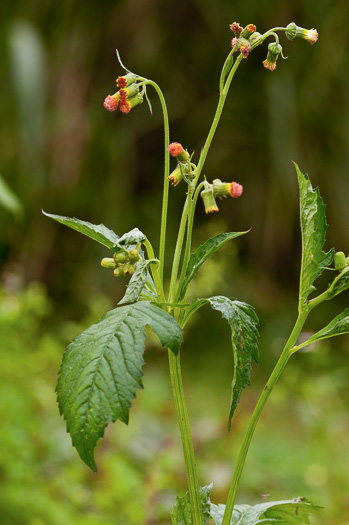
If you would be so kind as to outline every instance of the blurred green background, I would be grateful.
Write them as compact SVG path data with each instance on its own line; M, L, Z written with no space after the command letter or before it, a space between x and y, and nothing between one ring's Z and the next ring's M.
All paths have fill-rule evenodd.
M54 388L64 347L80 332L120 300L127 281L113 279L98 263L108 253L100 246L42 216L41 210L105 224L120 234L138 225L158 248L162 179L163 128L159 103L153 94L153 117L144 103L127 116L105 112L102 104L106 95L115 92L115 78L123 73L116 60L115 47L128 68L159 83L166 97L171 123L171 139L182 143L198 157L216 108L220 69L230 48L229 22L255 23L259 32L294 21L305 28L317 27L320 37L316 45L281 38L287 60L280 60L273 74L262 67L267 45L258 48L240 67L204 169L208 179L235 180L245 186L242 199L221 202L220 213L208 218L199 203L194 238L195 247L220 231L252 231L229 245L207 263L191 287L192 295L226 294L254 304L260 318L261 364L253 370L252 386L246 390L233 421L232 432L227 432L232 360L229 331L219 315L203 309L188 328L183 353L183 369L201 484L215 483L212 498L217 503L225 500L236 455L251 411L295 320L300 253L297 185L292 159L321 187L329 225L326 245L348 253L349 137L349 12L346 0L240 1L182 0L172 3L159 0L99 1L2 0L0 8L1 69L0 202L0 415L0 522L5 525L165 525L176 494L185 492L186 482L168 376L166 354L150 341L145 357L144 391L139 391L132 410L129 428L119 423L110 426L97 450L98 475L90 473L72 448L56 406ZM326 508L313 524L341 525L349 523L348 374L349 370L348 337L343 336L296 355L276 389L256 431L237 501L257 504L266 493L270 500L306 496ZM185 188L171 189L167 251L169 269ZM307 326L308 331L319 329L348 305L348 293L315 311ZM327 283L319 280L319 289Z

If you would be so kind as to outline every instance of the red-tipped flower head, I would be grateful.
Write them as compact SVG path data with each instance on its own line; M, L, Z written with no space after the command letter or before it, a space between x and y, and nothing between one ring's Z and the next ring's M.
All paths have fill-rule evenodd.
M241 34L240 36L244 38L249 39L252 34L256 31L256 26L253 24L248 24L244 29Z
M118 97L115 95L108 95L105 99L103 104L106 109L111 112L113 112L117 110L119 103Z
M136 82L137 82L138 77L134 74L133 73L129 73L119 78L116 81L119 88L124 88Z
M190 157L188 153L183 147L180 143L174 142L169 145L168 150L171 156L175 157L180 162L187 163L190 159Z
M223 182L219 179L215 179L213 182L213 192L216 197L223 197L230 196L234 198L237 198L241 196L243 191L243 186L235 182L227 183Z
M308 30L298 26L294 23L290 23L286 28L286 32L285 33L287 38L291 40L292 40L297 37L304 39L310 43L311 44L313 44L317 42L318 38L318 33L316 29L312 29Z
M139 92L138 94L130 98L120 99L120 101L119 108L122 113L127 114L129 113L132 108L142 103L143 101L143 97Z
M268 52L266 60L262 61L265 68L271 70L269 71L274 71L276 68L276 62L279 56L282 52L282 46L275 42L273 42L268 45Z

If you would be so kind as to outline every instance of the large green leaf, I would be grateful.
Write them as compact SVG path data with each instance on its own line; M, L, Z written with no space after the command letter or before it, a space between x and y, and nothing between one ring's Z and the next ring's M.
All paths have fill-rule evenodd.
M300 213L302 237L302 255L299 299L301 309L305 306L309 295L315 290L313 283L320 276L324 269L332 263L334 253L333 249L326 253L322 251L325 240L327 228L325 212L325 206L317 188L313 189L309 179L308 175L302 174L298 166L294 163L297 173L299 185L300 205Z
M349 307L336 317L325 327L313 335L304 343L298 346L303 347L307 345L321 340L339 335L346 333L349 333Z
M315 505L310 501L304 498L296 498L292 500L286 500L274 502L265 502L254 506L244 505L235 506L230 525L300 525L309 524L309 515L321 509L321 507ZM221 525L225 509L225 505L219 505L211 504L211 516L217 525Z
M227 320L231 328L232 336L232 344L234 356L234 374L232 384L232 395L230 412L229 417L229 428L235 410L239 401L242 391L245 386L250 384L250 373L253 359L257 363L259 362L258 339L259 334L257 328L259 321L253 307L246 303L233 300L223 296L217 296L207 299L212 308L221 312L223 318Z
M72 341L65 351L57 386L57 394L60 411L67 423L67 429L78 452L87 465L96 470L93 454L94 449L100 437L104 435L105 428L109 422L119 419L128 424L129 412L137 388L142 388L142 368L146 334L145 326L150 325L159 338L162 345L169 347L174 353L178 352L182 339L182 330L175 320L166 312L146 301L142 301L131 305L119 307L107 313L95 324L91 326Z
M184 496L176 498L176 502L172 511L171 516L172 525L192 525L193 522L192 517L189 495L188 491ZM210 509L211 505L210 500L210 494L212 490L213 484L205 487L199 487L201 509L203 521L203 525L207 524L210 517Z
M184 296L186 292L188 286L191 281L195 276L201 267L211 255L217 251L228 241L234 238L242 235L248 233L247 231L245 232L225 233L219 234L209 239L194 252L191 256L189 260L186 273L185 278L182 284L178 300L181 300Z
M57 221L62 224L71 228L83 234L107 247L112 250L117 244L120 238L111 230L102 224L98 225L91 224L91 223L74 218L71 218L57 215L49 214L43 211L45 215Z

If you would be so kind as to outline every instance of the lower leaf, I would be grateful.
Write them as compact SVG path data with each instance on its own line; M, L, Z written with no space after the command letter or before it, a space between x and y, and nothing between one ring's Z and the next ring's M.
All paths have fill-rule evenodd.
M177 497L171 516L172 525L192 525L193 522L192 517L191 506L188 491L183 497ZM205 487L199 487L201 510L203 520L201 524L207 525L209 518L211 517L210 512L211 503L210 502L210 494L212 490L213 484Z

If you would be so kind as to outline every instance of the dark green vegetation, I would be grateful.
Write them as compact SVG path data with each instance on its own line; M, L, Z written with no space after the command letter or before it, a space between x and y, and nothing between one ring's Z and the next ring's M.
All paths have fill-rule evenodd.
M203 322L189 327L184 359L187 386L203 478L211 482L213 465L221 472L222 485L215 488L213 499L222 502L227 485L227 457L232 461L257 393L284 341L280 340L293 323L300 249L296 179L289 159L295 159L321 188L330 227L327 245L347 249L347 177L348 121L346 32L338 34L347 4L339 2L329 10L327 2L304 2L276 7L270 2L230 4L221 1L221 12L209 2L168 5L105 2L92 7L65 2L34 6L6 2L2 4L3 43L10 52L2 54L3 68L9 73L2 87L1 112L4 129L1 139L1 173L23 203L24 211L22 218L1 210L1 271L4 293L1 304L1 371L3 439L1 450L2 514L9 523L44 523L160 523L172 505L174 493L185 486L177 454L176 432L166 377L166 360L154 350L145 355L148 377L145 391L138 395L129 429L117 425L107 434L100 474L91 478L76 461L58 416L52 390L64 345L121 299L124 285L98 267L104 250L59 229L40 216L40 207L97 223L102 222L123 233L138 224L147 224L146 234L154 240L158 226L152 209L160 203L162 161L157 154L162 138L161 116L155 104L152 119L144 106L126 119L107 114L101 106L111 77L121 73L111 49L118 47L126 64L161 83L168 100L173 137L199 151L203 142L200 131L215 108L214 92L221 64L231 40L226 21L254 22L263 30L275 23L294 21L319 30L318 47L291 53L287 67L279 59L277 74L266 72L260 63L266 56L253 55L254 64L243 64L213 146L206 169L223 180L234 176L245 185L244 197L236 203L225 202L216 218L200 217L202 229L194 241L198 246L210 234L254 228L206 266L193 285L201 295L225 293L253 303L262 323L261 367L255 371L252 385L234 419L231 436L226 436L226 411L229 406L230 376L229 336L219 317L200 313ZM347 406L348 344L345 336L296 356L276 391L259 428L249 459L239 500L255 503L262 493L271 493L271 501L283 497L290 489L330 508L325 522L342 523L348 484ZM319 328L349 305L345 294L315 314L312 329ZM44 283L52 297L48 303L40 289L33 282ZM172 203L171 226L177 225L179 211ZM62 319L72 319L80 325L67 325ZM133 505L134 495L145 504ZM138 442L150 432L152 440ZM14 23L16 16L27 24ZM226 30L226 48L221 45Z

